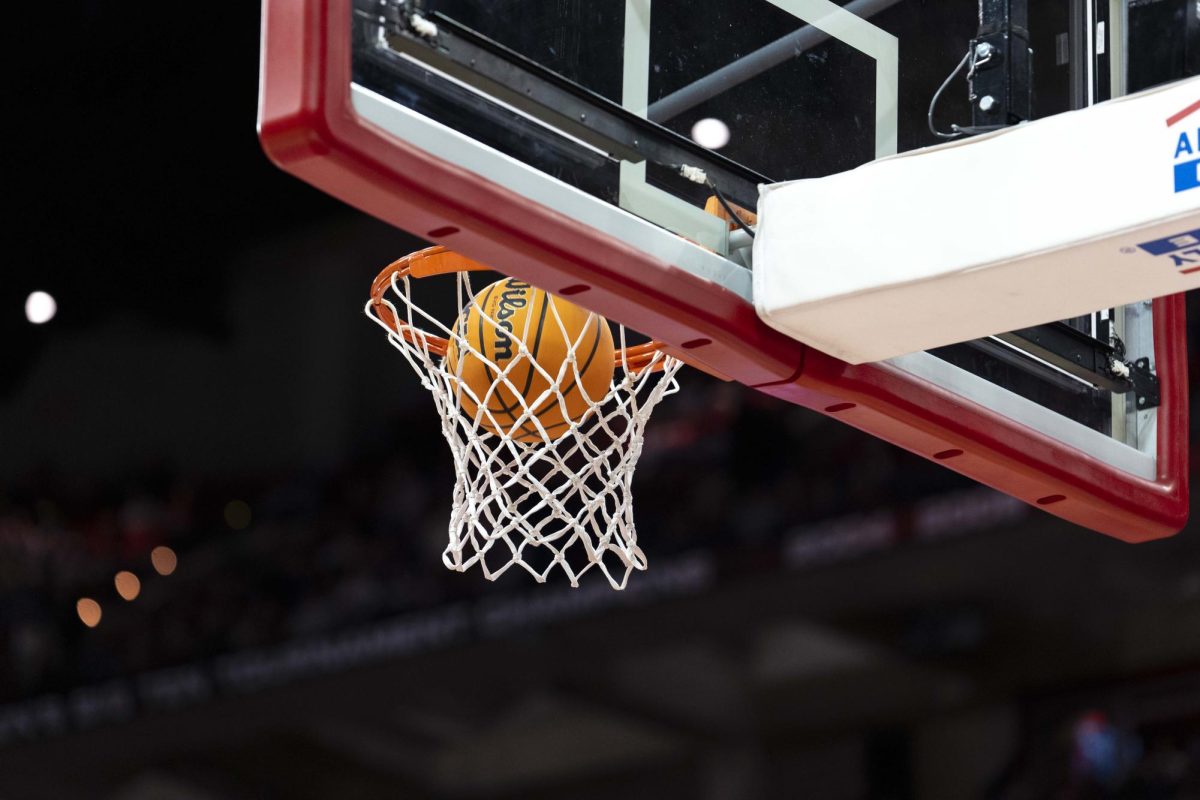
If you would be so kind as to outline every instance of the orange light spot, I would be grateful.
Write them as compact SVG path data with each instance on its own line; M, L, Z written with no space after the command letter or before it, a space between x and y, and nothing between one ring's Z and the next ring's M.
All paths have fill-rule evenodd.
M76 606L77 614L84 625L90 628L96 627L100 622L102 615L101 607L94 599L84 597L78 600Z
M176 569L178 561L175 553L170 547L164 546L158 546L153 549L151 553L151 562L156 572L161 575L166 576L171 575Z
M133 573L128 571L119 571L114 578L114 583L118 594L126 601L132 601L137 598L140 593L141 585L139 578Z

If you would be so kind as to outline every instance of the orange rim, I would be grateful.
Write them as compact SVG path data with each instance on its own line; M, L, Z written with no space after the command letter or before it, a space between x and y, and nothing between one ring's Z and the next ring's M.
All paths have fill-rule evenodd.
M434 354L445 357L449 343L446 338L434 335L399 320L384 296L395 280L401 280L408 277L419 278L469 271L486 271L490 268L453 251L440 244L407 255L391 263L378 274L371 286L371 305L376 315L387 327L412 344L425 347ZM641 344L619 349L613 354L615 367L625 367L635 373L650 367L653 371L661 371L665 364L663 343L653 340Z

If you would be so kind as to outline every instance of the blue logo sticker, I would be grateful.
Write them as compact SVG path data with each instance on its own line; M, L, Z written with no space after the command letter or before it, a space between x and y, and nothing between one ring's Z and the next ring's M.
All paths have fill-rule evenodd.
M1175 194L1200 187L1200 128L1195 129L1195 140L1190 137L1191 129L1190 128L1180 129L1177 137L1172 131ZM1170 131L1186 119L1200 111L1200 99L1167 118L1166 125Z
M1174 168L1174 174L1175 192L1177 193L1200 187L1200 159L1195 159L1185 162L1176 164Z
M1177 250L1181 250L1191 247L1200 246L1200 229L1177 234L1161 239L1139 244L1139 248L1148 253L1155 256L1164 255Z
M1171 262L1172 266L1184 274L1200 271L1200 228L1159 239L1139 244L1138 248L1153 256L1160 257Z

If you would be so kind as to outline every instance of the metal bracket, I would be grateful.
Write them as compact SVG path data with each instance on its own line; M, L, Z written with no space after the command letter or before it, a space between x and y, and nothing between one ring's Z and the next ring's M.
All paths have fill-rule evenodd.
M1148 358L1140 358L1133 362L1126 364L1130 371L1130 377L1135 395L1135 403L1137 411L1143 411L1158 407L1160 402L1159 380L1152 370Z
M1119 338L1114 337L1114 344L1093 337L1062 322L1058 322L1010 332L994 337L1078 379L1115 394L1134 392L1137 410L1149 410L1160 405L1159 383L1147 357L1130 362L1124 361L1125 349Z
M981 25L977 37L971 42L972 56L970 79L970 98L972 105L972 127L980 131L1018 123L1032 117L1032 51L1029 41L1027 0L980 0L979 12Z
M1110 344L1060 322L1056 322L1001 334L997 338L1034 356L1057 368L1097 387L1116 393L1125 393L1134 388L1131 379L1124 374L1126 370L1115 366L1120 364L1120 353Z
M396 28L409 26L405 0L354 0L353 6L355 15L360 18L370 20Z

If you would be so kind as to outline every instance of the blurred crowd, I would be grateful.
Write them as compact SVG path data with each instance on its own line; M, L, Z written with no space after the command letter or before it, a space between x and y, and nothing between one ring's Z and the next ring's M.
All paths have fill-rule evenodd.
M292 474L238 481L198 481L163 469L102 490L75 487L46 475L33 488L10 491L0 504L0 638L0 688L5 700L324 631L420 605L437 604L446 592L436 535L443 522L432 502L438 494L427 470L399 456L381 460L367 459L332 472L299 470ZM140 594L130 602L118 596L113 577L125 569L141 579ZM167 546L176 554L178 565L168 576L157 573L150 555L156 546ZM75 611L80 597L95 599L103 611L98 625L89 630Z
M410 611L528 585L528 575L512 572L493 585L474 572L457 575L441 566L453 479L450 460L431 408L421 404L398 414L390 431L346 462L329 467L299 467L274 474L196 478L174 464L146 468L138 475L82 480L44 470L0 489L0 704L285 641L302 640ZM972 484L953 473L819 415L731 385L691 375L678 395L666 399L652 420L634 485L640 542L651 558L703 548L715 553L722 572L770 569L781 539L812 522L871 509L901 507ZM1193 736L1151 738L1083 722L1046 755L1032 749L996 779L991 798L1191 798L1200 772L1200 740ZM122 569L141 578L136 598L123 600L113 580ZM98 602L102 616L91 628L76 605L82 597ZM178 559L170 570L150 556L165 547ZM1047 795L1044 786L1066 787Z
M337 630L342 627L513 585L527 576L512 573L493 586L475 574L455 575L441 565L454 475L431 408L420 405L396 418L388 450L364 448L357 458L330 468L298 468L281 474L199 479L168 465L105 481L76 481L44 470L0 491L0 702L242 649ZM755 546L770 543L795 524L916 498L965 483L957 476L817 415L732 386L692 375L683 391L664 402L651 424L634 488L641 543L652 558L701 546L755 558ZM139 594L131 602L118 595L113 577L124 569L140 578ZM150 559L159 546L173 550L179 565L170 575L159 575ZM76 606L81 597L97 601L102 614L95 628L85 626Z

